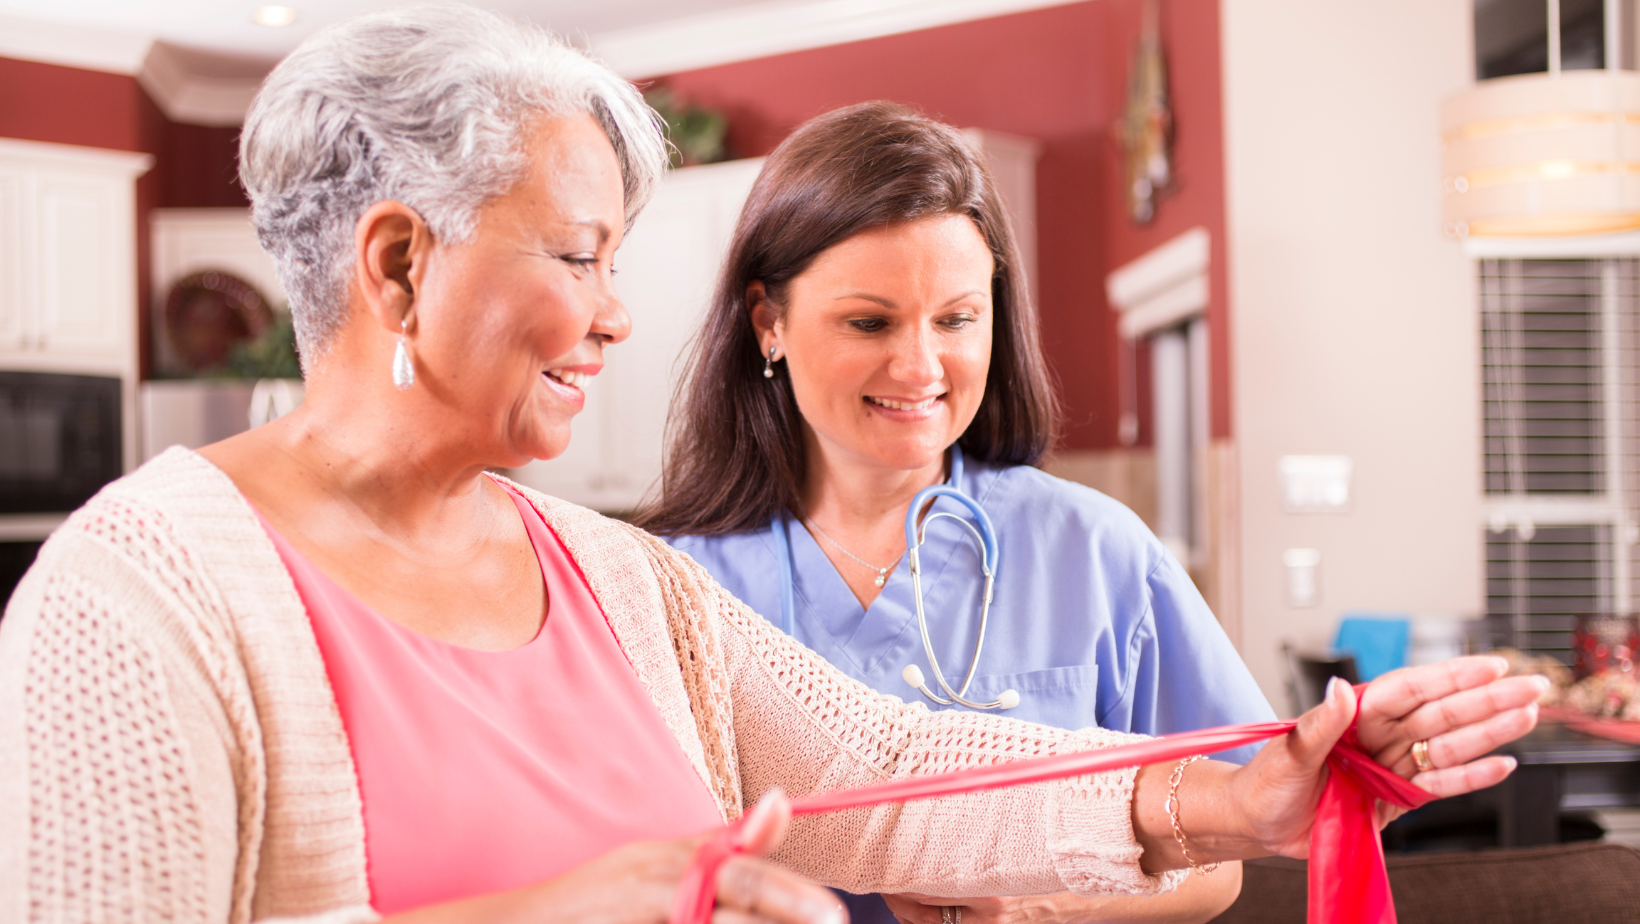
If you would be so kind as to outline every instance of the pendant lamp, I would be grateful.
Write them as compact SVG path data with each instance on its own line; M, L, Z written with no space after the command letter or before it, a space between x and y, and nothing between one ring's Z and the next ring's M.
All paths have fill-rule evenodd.
M1618 0L1605 0L1605 69L1561 72L1559 0L1548 0L1549 71L1480 81L1471 89L1448 99L1441 109L1443 213L1446 233L1454 237L1552 237L1611 233L1640 229L1640 74L1619 69Z

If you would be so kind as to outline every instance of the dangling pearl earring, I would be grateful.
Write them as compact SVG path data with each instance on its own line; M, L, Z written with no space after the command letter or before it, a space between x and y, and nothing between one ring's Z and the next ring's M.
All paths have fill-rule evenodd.
M415 378L414 367L409 355L405 331L407 327L408 318L401 319L401 333L398 338L392 364L392 377L395 387L402 391L410 388L414 384Z
M776 347L770 346L763 371L763 377L767 379L773 378L774 374L772 367L772 363L776 355Z

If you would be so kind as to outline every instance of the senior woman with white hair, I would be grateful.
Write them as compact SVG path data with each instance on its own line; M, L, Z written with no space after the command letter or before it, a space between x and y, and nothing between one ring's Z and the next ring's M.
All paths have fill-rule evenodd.
M1305 849L1330 747L1350 725L1378 760L1440 795L1497 782L1511 765L1485 752L1531 727L1539 685L1480 658L1394 675L1357 698L1346 686L1244 768L1203 761L1169 791L1167 766L804 819L789 826L779 791L802 793L1125 741L1120 733L1059 731L992 716L933 713L858 686L736 602L688 558L640 531L485 473L563 451L584 381L630 325L612 286L612 256L664 167L664 141L632 86L549 35L467 7L422 7L355 18L313 36L271 74L247 117L240 160L257 227L290 292L308 390L299 412L196 453L174 448L103 491L57 530L12 598L0 631L0 918L7 921L508 920L664 921L696 837L757 803L743 835L755 855L728 863L717 879L717 921L841 924L841 906L803 875L844 889L960 896L1064 891L1148 894L1172 887L1191 863ZM1437 769L1415 769L1410 745L1422 739ZM1193 850L1175 836L1182 812Z

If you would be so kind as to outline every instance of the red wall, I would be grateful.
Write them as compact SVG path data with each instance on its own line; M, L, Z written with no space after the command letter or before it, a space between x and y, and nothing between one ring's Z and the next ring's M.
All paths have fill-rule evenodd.
M151 153L156 166L137 183L137 296L142 374L147 375L149 360L149 213L153 208L238 207L249 204L236 180L237 128L202 127L169 121L133 77L0 57L0 137Z
M1141 0L1097 0L669 75L661 81L690 100L725 110L730 119L730 147L746 157L766 154L802 121L833 108L870 99L894 99L956 125L1027 135L1044 145L1037 172L1039 288L1046 346L1070 411L1064 443L1069 448L1116 447L1118 407L1114 316L1105 303L1103 281L1108 270L1195 225L1207 225L1213 236L1214 434L1230 433L1223 245L1224 225L1217 0L1165 0L1163 22L1177 125L1177 191L1162 202L1154 225L1138 229L1123 216L1120 192L1120 151L1110 131L1124 100L1127 67L1139 30Z

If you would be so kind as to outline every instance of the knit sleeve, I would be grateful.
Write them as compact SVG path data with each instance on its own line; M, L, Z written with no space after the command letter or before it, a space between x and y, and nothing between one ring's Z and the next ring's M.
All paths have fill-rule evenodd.
M72 519L47 546L12 598L0 627L0 920L24 922L248 922L256 859L241 849L261 824L258 808L240 797L257 789L242 735L220 693L223 677L213 677L206 645L178 616L187 573L171 585L106 543L75 533L84 523ZM339 923L375 919L367 907L330 920Z
M877 693L846 676L737 601L688 559L667 566L675 579L690 584L704 616L718 623L715 632L733 730L734 754L746 805L776 785L793 795L850 788L892 777L923 775L1055 753L1111 746L1140 737L1095 729L1068 732L987 713L932 710ZM1067 780L797 819L776 859L820 881L857 893L910 891L949 896L1032 894L1069 890L1082 894L1153 894L1176 886L1180 874L1146 875L1138 865L1142 852L1131 823L1135 768Z

